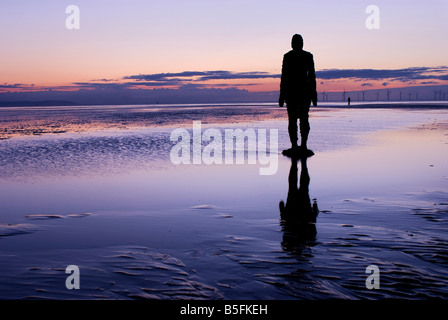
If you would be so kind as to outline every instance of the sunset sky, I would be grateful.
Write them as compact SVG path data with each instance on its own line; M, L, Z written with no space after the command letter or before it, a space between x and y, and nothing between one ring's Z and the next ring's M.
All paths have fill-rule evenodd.
M305 41L304 49L313 53L318 77L318 91L335 91L401 87L424 84L448 84L448 2L444 0L369 1L357 0L336 1L332 0L294 1L279 0L227 1L166 0L162 1L124 0L91 0L55 1L1 0L0 5L0 93L51 90L56 91L112 89L117 90L167 88L178 89L187 86L198 88L235 88L253 91L278 91L282 57L290 48L291 35L301 33ZM66 8L70 5L77 5L80 11L80 28L73 30L66 29ZM380 9L380 29L367 29L365 22L369 15L365 9L373 3Z

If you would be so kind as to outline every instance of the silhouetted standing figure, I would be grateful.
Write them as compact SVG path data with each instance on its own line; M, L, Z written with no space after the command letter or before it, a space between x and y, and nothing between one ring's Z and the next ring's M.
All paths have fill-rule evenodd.
M286 101L288 116L288 130L292 147L290 151L305 152L311 152L307 148L307 142L310 129L309 120L309 110L311 102L317 107L317 102L316 79L313 55L309 52L303 50L303 39L301 35L295 34L292 38L291 46L292 50L286 53L283 57L282 70L280 88L279 106L283 107ZM300 120L301 147L298 146L298 131L297 120Z
M352 98L348 97L348 106L350 106L351 99Z
M297 167L298 158L292 156L291 161L291 166L288 178L288 193L286 202L280 201L279 206L283 229L284 232L282 246L286 250L292 252L300 251L300 248L305 242L314 241L317 232L315 227L316 219L319 211L315 198L311 204L309 193L309 188L310 178L306 161L307 157L302 157L300 161L301 165L300 182L299 187L297 186L298 180L298 165Z

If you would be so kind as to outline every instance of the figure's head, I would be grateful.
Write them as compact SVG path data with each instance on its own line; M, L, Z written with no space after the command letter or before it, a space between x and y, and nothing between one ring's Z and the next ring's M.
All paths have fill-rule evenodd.
M303 48L303 39L301 35L299 34L294 34L292 38L291 45L294 50L302 50Z

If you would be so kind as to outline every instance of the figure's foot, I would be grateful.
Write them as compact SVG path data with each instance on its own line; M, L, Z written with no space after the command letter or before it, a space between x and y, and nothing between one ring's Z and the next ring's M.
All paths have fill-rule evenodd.
M292 147L288 149L283 150L282 152L283 154L286 153L290 153L298 151L300 147L296 144L297 145L292 145Z
M304 157L310 157L314 155L314 152L312 150L305 148L301 150L301 155Z
M282 153L284 155L290 157L296 155L300 153L300 148L298 146L294 146L288 149L283 150Z
M300 152L303 156L307 156L308 157L314 155L314 152L311 150L306 147L308 146L300 146Z
M282 154L289 157L293 158L310 157L314 155L314 152L311 150L305 147L301 146L294 146L294 147L282 151Z

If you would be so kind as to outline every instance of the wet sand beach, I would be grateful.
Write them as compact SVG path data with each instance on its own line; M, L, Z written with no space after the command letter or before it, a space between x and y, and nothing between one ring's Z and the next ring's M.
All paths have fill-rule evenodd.
M448 173L448 109L439 106L420 108L408 105L370 108L316 108L311 110L309 146L315 153L311 158L294 162L278 153L278 170L273 175L259 175L260 164L173 164L169 159L174 143L169 136L176 127L191 130L193 121L201 121L203 130L213 127L223 133L228 128L278 130L278 151L289 147L285 110L267 104L241 105L136 106L1 108L0 175L0 299L305 299L417 299L448 298ZM280 218L279 205L296 186L306 188L311 202L315 202L319 211L315 223L303 228ZM79 290L68 290L65 285L68 265L77 265L81 273ZM366 289L366 267L376 265L380 272L380 289Z

